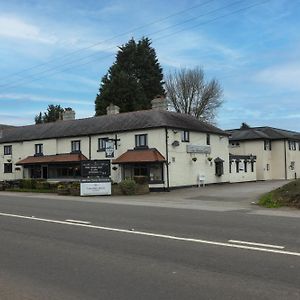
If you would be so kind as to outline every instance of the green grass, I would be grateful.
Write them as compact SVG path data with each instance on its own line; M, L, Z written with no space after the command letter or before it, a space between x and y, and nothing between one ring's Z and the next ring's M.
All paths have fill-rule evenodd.
M275 208L283 206L300 208L300 179L299 179L292 181L287 184L268 193L263 195L259 200L258 204L265 207L270 208Z
M21 188L15 189L11 188L13 189L7 189L4 191L17 192L24 192L41 193L56 193L56 190L44 189L37 189Z

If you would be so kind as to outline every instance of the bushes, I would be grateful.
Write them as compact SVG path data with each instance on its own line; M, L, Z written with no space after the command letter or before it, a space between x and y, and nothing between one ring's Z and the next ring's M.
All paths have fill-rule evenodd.
M134 180L130 179L126 179L119 183L122 193L123 191L123 194L127 195L131 195L135 194L136 186L136 182Z

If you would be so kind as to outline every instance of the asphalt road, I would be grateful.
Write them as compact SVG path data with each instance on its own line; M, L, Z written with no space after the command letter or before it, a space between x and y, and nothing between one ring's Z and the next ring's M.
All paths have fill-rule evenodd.
M256 299L300 299L300 218L248 214L242 211L230 211L222 212L139 206L46 199L14 197L0 195L0 299L88 299ZM264 244L268 245L246 244L242 242Z

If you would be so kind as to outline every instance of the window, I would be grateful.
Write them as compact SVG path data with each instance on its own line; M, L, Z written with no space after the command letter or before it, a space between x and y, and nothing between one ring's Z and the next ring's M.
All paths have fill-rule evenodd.
M266 170L269 171L270 169L270 164L267 164L266 166Z
M269 140L264 140L264 150L268 150L271 151L271 141Z
M236 173L239 173L239 160L237 160L235 161L236 165Z
M229 164L229 173L232 173L232 161L230 161Z
M98 141L98 151L105 151L106 147L106 143L108 139L108 137L104 137L106 138L99 138Z
M184 130L184 131L181 132L181 138L182 142L189 142L189 131Z
M210 145L210 134L206 134L206 145Z
M231 149L232 148L240 147L240 142L231 142L230 145Z
M254 163L256 162L252 161L251 162L251 172L254 172Z
M4 163L4 173L12 173L12 163Z
M4 155L11 155L12 153L12 146L10 145L6 145L8 146L4 146Z
M139 135L135 135L135 144L136 148L144 148L148 147L147 134L141 134Z
M247 172L247 160L244 160L244 172Z
M79 140L73 140L75 141L71 141L71 152L80 152L81 150L81 146L80 148L81 141Z
M41 155L43 155L43 144L35 144L35 154L36 156Z
M288 143L288 147L290 151L291 150L295 151L296 149L296 141L290 141L289 139Z

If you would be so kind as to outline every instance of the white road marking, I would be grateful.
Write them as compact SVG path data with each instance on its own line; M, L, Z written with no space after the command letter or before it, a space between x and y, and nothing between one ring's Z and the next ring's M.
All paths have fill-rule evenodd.
M83 224L89 224L92 222L77 220L71 219L67 219L64 221L69 222Z
M249 250L256 251L273 253L285 255L296 256L300 256L300 252L294 252L282 250L262 248L255 247L249 246L232 244L223 242L212 241L208 240L197 239L180 237L176 236L139 231L131 231L131 230L115 228L100 226L86 224L82 224L56 220L41 218L18 215L6 213L0 213L0 216L10 217L37 221L51 223L66 225L82 227L103 230L122 233L132 234L153 237L180 241L198 243L219 246Z
M284 249L286 247L282 246L275 245L269 244L259 243L243 241L235 240L228 240L229 243L231 243L243 244L247 245L258 246L270 248L280 249Z

